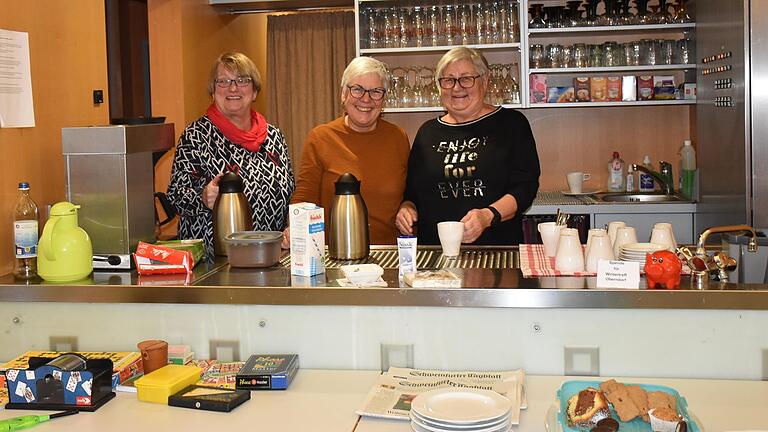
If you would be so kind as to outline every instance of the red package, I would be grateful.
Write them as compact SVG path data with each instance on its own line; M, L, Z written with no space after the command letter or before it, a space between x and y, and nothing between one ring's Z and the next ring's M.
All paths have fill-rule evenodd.
M161 274L191 273L194 266L194 259L191 252L155 245L143 242L139 242L134 257L137 270L140 275Z

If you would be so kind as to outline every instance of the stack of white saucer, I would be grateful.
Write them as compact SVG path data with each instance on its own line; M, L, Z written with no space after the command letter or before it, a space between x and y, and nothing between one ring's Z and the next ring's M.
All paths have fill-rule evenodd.
M646 262L646 254L651 253L667 249L667 246L653 243L632 243L621 246L620 254L618 258L622 261L632 261L642 263Z
M410 413L411 423L411 429L416 432L454 432L458 430L465 432L508 432L511 428L511 417L512 401L494 391L477 389L445 388L422 393L412 400Z

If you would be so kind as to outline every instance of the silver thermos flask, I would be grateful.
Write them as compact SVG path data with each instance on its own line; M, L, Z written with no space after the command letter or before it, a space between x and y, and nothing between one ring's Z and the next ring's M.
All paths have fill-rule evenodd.
M367 207L360 193L360 182L352 173L343 173L335 183L335 196L331 207L329 229L329 257L336 259L357 259L366 258L369 254L369 231Z
M226 243L224 241L225 237L235 232L253 230L252 213L250 205L244 194L244 188L242 178L237 174L233 172L228 172L219 179L219 194L215 202L213 212L214 236L214 247L216 255L227 255Z

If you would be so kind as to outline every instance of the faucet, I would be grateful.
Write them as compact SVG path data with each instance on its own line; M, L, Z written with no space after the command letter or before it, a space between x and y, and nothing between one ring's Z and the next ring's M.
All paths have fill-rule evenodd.
M641 171L653 177L659 184L663 193L666 195L674 195L674 182L672 174L672 167L671 163L664 161L660 161L660 173L649 169L643 165L635 164L630 165L633 171Z
M705 246L707 239L711 234L733 232L748 232L751 236L747 249L750 252L756 252L758 248L757 245L757 235L755 231L751 226L745 225L731 225L727 226L719 226L707 228L699 237L695 253L691 252L690 248L686 247L678 248L679 254L683 256L686 262L692 271L694 281L701 289L706 285L710 275L723 283L728 282L728 272L733 272L736 268L737 264L735 259L729 256L724 252L716 252L711 258L707 253Z

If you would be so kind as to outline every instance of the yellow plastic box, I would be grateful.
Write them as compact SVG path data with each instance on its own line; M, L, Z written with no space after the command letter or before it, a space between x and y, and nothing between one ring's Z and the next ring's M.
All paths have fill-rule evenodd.
M135 384L138 394L139 401L168 404L168 397L180 391L184 388L197 382L200 378L201 368L189 365L180 365L170 364L148 374L136 380Z

